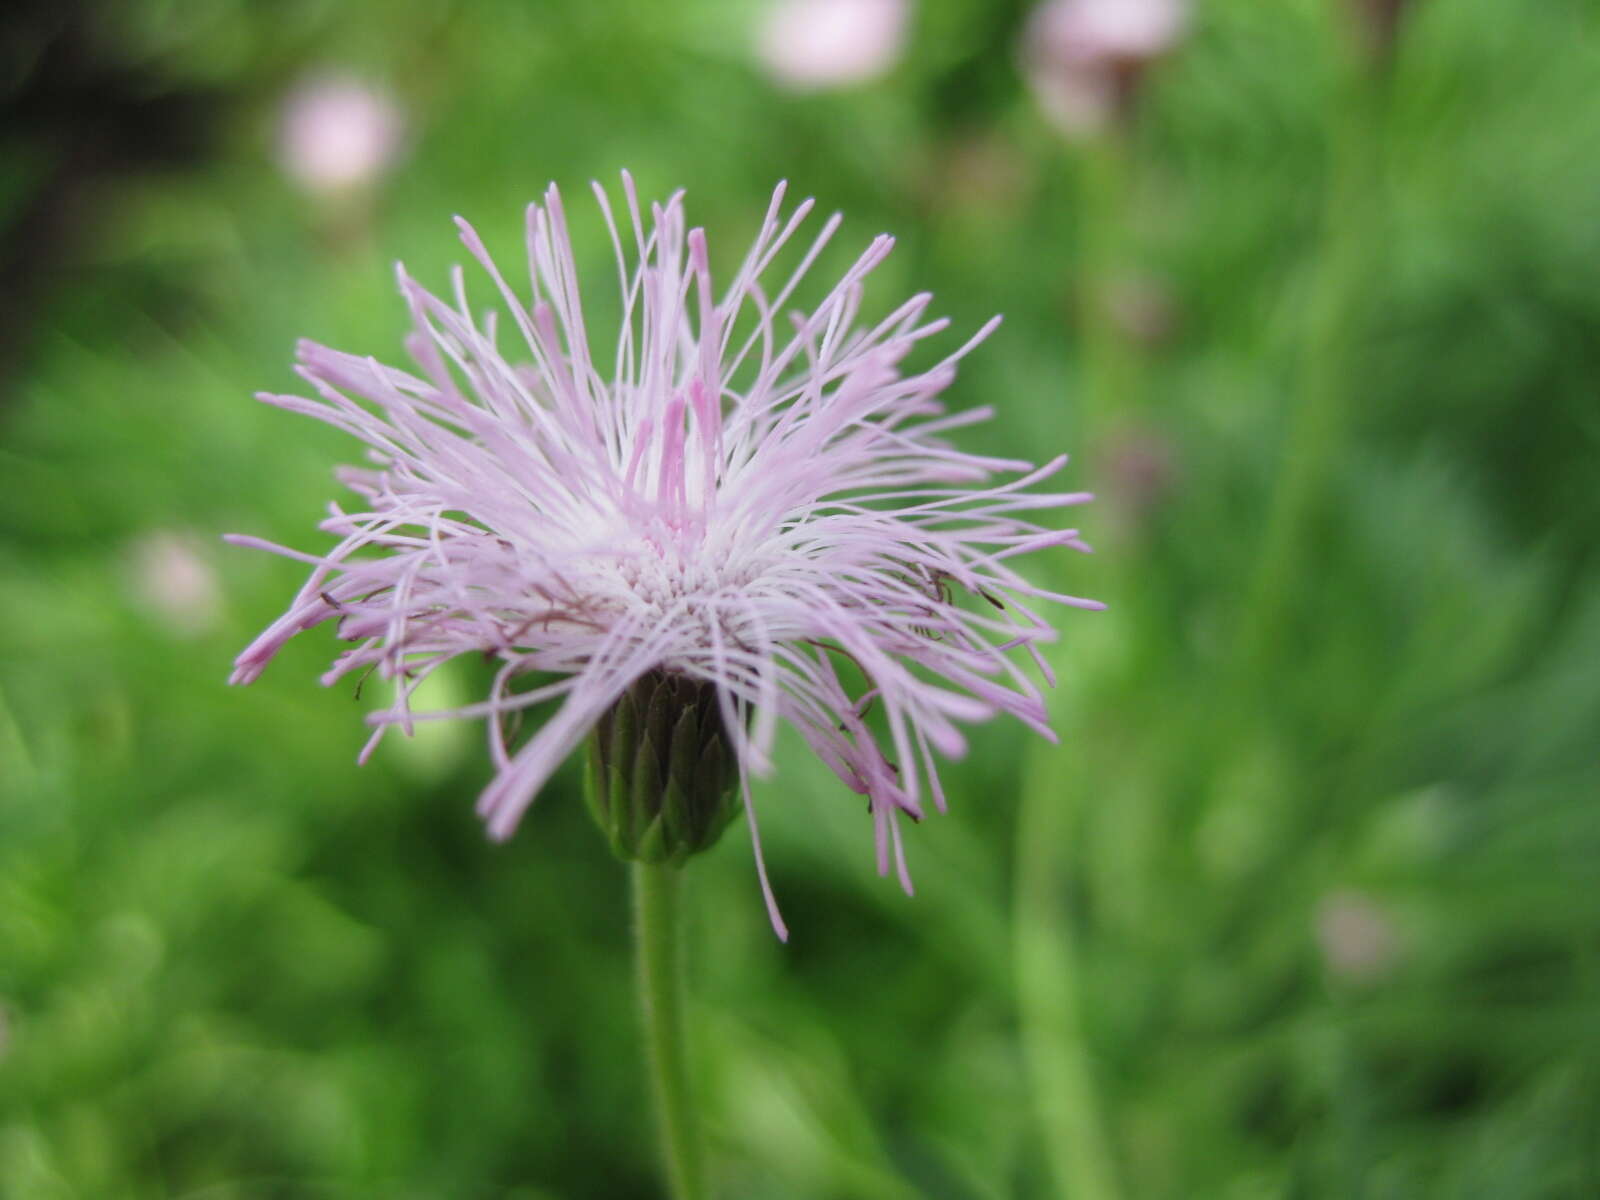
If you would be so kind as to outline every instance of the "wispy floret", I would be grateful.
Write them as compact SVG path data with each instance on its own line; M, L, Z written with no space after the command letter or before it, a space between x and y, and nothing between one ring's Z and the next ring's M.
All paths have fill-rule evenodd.
M339 473L362 502L348 511L334 504L320 528L339 542L316 555L237 535L232 540L312 564L312 573L287 611L238 657L233 682L250 683L291 636L329 620L352 645L323 677L324 684L372 672L395 685L362 759L388 727L425 719L485 717L495 776L478 803L492 836L508 837L548 777L641 678L676 675L713 692L736 771L773 927L784 935L762 858L749 778L770 774L777 724L788 721L849 788L867 798L881 875L892 861L909 892L900 819L946 808L935 760L964 754L963 725L1006 713L1051 736L1035 673L1050 675L1038 645L1055 638L1036 602L1101 607L1029 584L1010 564L1023 553L1055 547L1087 550L1076 530L1054 531L1029 518L1089 497L1032 490L1063 467L961 452L945 436L992 415L988 407L948 413L939 400L961 360L998 322L926 368L908 367L910 354L949 323L926 315L932 297L918 294L869 327L859 323L865 277L891 252L892 238L878 236L812 309L788 312L797 288L841 223L831 216L789 270L775 265L813 209L808 199L786 215L779 185L755 242L720 293L714 288L705 231L686 228L681 193L645 212L627 175L620 221L602 188L594 188L616 254L622 313L614 354L595 358L561 198L554 187L526 212L530 291L516 292L464 220L460 237L492 282L504 318L474 312L459 267L447 302L398 272L414 326L406 342L414 372L302 342L298 370L315 396L263 395L262 400L342 428L366 444L370 466ZM410 696L435 669L467 653L499 664L485 701L447 712L412 712ZM525 709L555 709L520 747L512 733Z

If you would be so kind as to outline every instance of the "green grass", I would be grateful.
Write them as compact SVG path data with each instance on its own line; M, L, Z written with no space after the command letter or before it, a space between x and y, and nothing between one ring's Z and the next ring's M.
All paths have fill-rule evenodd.
M1391 72L1352 110L1347 47L1322 1L1207 3L1183 51L1154 72L1118 178L1050 135L1012 66L1023 5L928 0L902 66L866 88L802 98L775 91L748 59L749 6L723 2L192 5L139 2L103 43L171 87L218 89L217 144L202 166L111 179L33 310L28 347L0 403L0 1195L32 1198L619 1197L660 1195L630 971L627 874L589 824L570 763L506 847L487 843L471 810L488 770L478 729L435 729L356 768L365 704L314 683L335 645L326 630L299 639L250 690L224 687L230 658L299 586L294 565L220 544L235 529L307 546L348 446L332 431L250 401L252 390L289 390L294 337L396 357L405 317L388 264L444 287L458 211L514 262L523 205L554 178L565 189L583 267L609 281L609 249L583 188L628 166L649 195L683 186L720 267L735 263L778 177L848 219L823 274L883 229L902 239L868 296L878 311L925 287L963 330L1002 310L1007 322L961 374L952 402L1000 408L974 446L1040 458L1065 447L1102 501L1075 514L1099 553L1058 567L1060 582L1113 608L1062 617L1057 750L996 724L946 774L953 812L912 830L915 899L875 876L861 805L791 738L756 802L791 945L772 939L739 826L688 874L695 1054L719 1196L979 1200L1052 1196L1102 1132L1104 1194L1144 1198L1573 1197L1600 1193L1600 398L1600 13L1581 1L1419 3ZM301 68L333 62L385 79L412 111L409 153L376 196L365 240L343 246L272 165L272 106ZM222 589L216 627L180 636L141 600L131 563L151 530L193 535ZM1129 277L1157 293L1170 318L1144 336L1093 318L1104 283ZM1385 929L1369 970L1340 969L1324 943L1350 899ZM12 133L0 196L14 212L58 142ZM1017 888L1017 825L1029 810L1058 832ZM446 686L474 694L484 674L462 665ZM1366 122L1354 156L1338 128Z

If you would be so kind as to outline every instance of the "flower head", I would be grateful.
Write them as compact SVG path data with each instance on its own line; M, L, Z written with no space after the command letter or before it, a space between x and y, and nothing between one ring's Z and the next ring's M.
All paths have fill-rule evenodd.
M1336 889L1319 900L1315 913L1315 932L1325 965L1331 975L1343 982L1361 985L1377 982L1391 970L1402 956L1404 946L1391 912L1374 897L1356 889Z
M173 531L150 531L136 538L129 547L132 591L146 610L174 635L186 637L203 635L215 629L221 617L222 599L214 569L199 540L190 534Z
M388 93L349 77L334 74L310 77L298 83L285 98L280 116L279 157L283 169L300 187L315 195L337 194L372 183L382 175L399 152L404 123L398 104Z
M1035 9L1024 30L1022 52L1024 71L1043 111L1066 135L1078 137L1098 134L1129 108L1146 65L1175 47L1187 22L1187 0L1047 0Z
M899 58L904 47L910 15L910 0L777 0L769 8L758 33L757 54L773 79L784 86L799 90L838 88L864 82L888 72Z
M1038 645L1055 637L1035 602L1101 607L1031 585L1009 566L1016 555L1053 546L1087 550L1075 531L1051 531L1026 516L1089 498L1028 490L1061 467L962 453L944 435L990 416L988 408L948 414L938 400L962 358L997 322L928 368L906 369L907 354L949 323L925 318L931 296L918 294L871 327L858 326L864 279L889 254L893 239L878 236L815 307L793 314L786 334L779 317L841 220L832 216L785 278L774 265L813 207L809 200L785 216L780 185L755 242L720 295L714 290L704 230L686 228L680 194L644 213L625 174L626 221L595 186L618 261L623 310L614 356L594 356L561 198L554 187L526 213L531 293L517 294L467 223L458 221L464 243L492 281L509 320L474 316L459 267L449 303L398 274L415 327L406 342L416 373L302 342L298 370L317 398L263 394L263 401L328 422L366 443L370 466L340 472L362 502L350 512L334 504L320 528L340 540L323 554L306 554L244 536L230 539L311 563L312 573L287 611L238 657L233 682L250 683L291 636L331 619L350 643L322 682L373 669L396 687L363 757L387 728L427 718L486 717L495 776L478 803L492 836L506 838L554 770L646 678L682 676L715 706L735 769L773 926L783 933L762 860L749 777L768 775L777 724L789 722L850 789L867 796L881 874L892 858L908 891L900 820L945 807L934 756L960 757L966 745L960 726L1006 712L1049 736L1041 693L1015 651L1049 675ZM500 664L486 700L448 712L412 713L407 700L420 682L450 659L475 652ZM521 748L512 748L506 725L525 709L560 703Z

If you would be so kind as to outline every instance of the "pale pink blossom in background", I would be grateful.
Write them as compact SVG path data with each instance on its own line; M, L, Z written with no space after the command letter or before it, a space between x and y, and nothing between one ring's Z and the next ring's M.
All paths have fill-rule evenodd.
M1084 137L1104 130L1126 107L1146 65L1175 47L1188 22L1187 0L1051 0L1035 9L1025 28L1022 49L1023 70L1043 111L1065 134Z
M802 90L842 87L876 78L891 69L902 55L910 18L910 0L776 0L770 6L759 30L757 48L759 58L776 81L787 87Z
M1350 888L1330 892L1319 903L1316 914L1316 934L1325 965L1331 975L1348 983L1370 984L1388 973L1401 955L1401 940L1391 916L1385 908L1365 893Z
M200 636L217 627L222 611L221 595L215 572L198 539L190 535L172 531L154 531L140 536L130 546L130 563L134 594L146 611L156 618L171 632L179 636Z
M1170 499L1178 476L1177 450L1171 439L1158 429L1130 426L1117 431L1108 438L1108 448L1102 452L1106 465L1106 493L1111 519L1123 535L1131 536L1143 532L1151 520Z
M348 76L328 74L304 78L286 95L280 116L278 147L281 167L301 188L315 195L337 194L373 184L389 169L399 152L405 124L399 105L388 92Z

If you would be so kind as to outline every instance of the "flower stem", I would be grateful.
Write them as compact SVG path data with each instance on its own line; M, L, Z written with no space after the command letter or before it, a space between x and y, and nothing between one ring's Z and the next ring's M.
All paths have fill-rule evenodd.
M1077 312L1085 379L1079 401L1082 414L1079 440L1089 453L1094 475L1103 474L1102 439L1117 422L1128 420L1136 411L1142 384L1140 355L1114 316L1114 292L1131 267L1133 235L1129 220L1134 190L1133 148L1128 143L1126 130L1117 129L1083 148L1077 164L1077 186L1082 262Z
M687 1058L682 951L680 931L680 886L679 867L635 862L631 866L635 919L636 968L668 1193L672 1200L702 1200L705 1194L699 1131L692 1099Z
M1057 1195L1075 1200L1117 1200L1121 1193L1082 1021L1082 980L1076 929L1064 903L1072 884L1079 800L1087 789L1087 767L1081 762L1066 764L1055 746L1032 746L1025 763L1018 809L1014 877L1014 967L1020 1034L1035 1114ZM1107 467L1099 456L1108 431L1139 407L1144 367L1139 351L1115 319L1111 294L1132 263L1135 235L1130 220L1136 163L1127 128L1117 128L1083 148L1075 164L1076 206L1081 239L1077 318L1084 378L1079 397L1079 438L1090 449L1092 476L1103 478Z
M1022 1044L1047 1157L1058 1195L1073 1200L1115 1200L1120 1194L1084 1036L1079 999L1080 987L1074 928L1063 907L1067 876L1063 847L1074 844L1075 789L1060 787L1059 765L1048 747L1035 747L1029 757L1018 824L1015 869L1015 965Z
M1296 600L1302 598L1305 567L1312 553L1310 530L1348 440L1357 396L1353 376L1362 320L1370 303L1371 281L1381 241L1383 79L1360 64L1348 64L1330 116L1333 123L1322 250L1309 311L1299 401L1292 415L1271 503L1257 574L1250 588L1237 661L1246 687L1281 648Z

